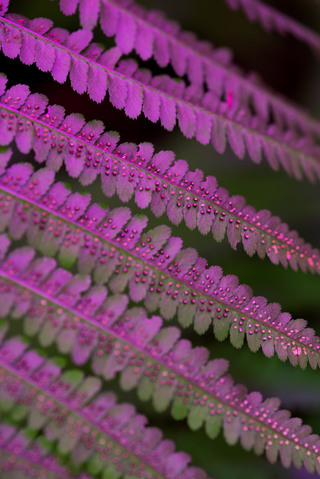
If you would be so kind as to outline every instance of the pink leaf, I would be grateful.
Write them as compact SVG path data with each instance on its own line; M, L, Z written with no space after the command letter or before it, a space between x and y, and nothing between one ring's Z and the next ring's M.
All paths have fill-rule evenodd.
M126 80L115 74L109 74L108 78L109 82L108 91L109 91L110 101L115 108L120 109L124 109L128 91L128 84Z
M184 47L178 43L172 42L171 49L171 62L173 67L175 71L178 76L182 77L185 75L187 67L188 57L188 53Z
M136 33L135 49L139 55L144 61L149 59L153 56L154 35L153 31L142 23L138 23L138 26Z
M264 139L262 139L262 147L265 155L272 169L276 171L279 169L279 165L274 146Z
M120 140L119 134L117 132L113 131L110 131L103 134L100 139L101 144L106 147L109 148L109 151L113 151L117 146Z
M190 57L187 65L187 73L191 83L197 84L201 84L203 83L204 75L204 68L202 59L196 55L194 55Z
M47 106L48 100L46 96L41 94L35 93L36 94L31 94L27 99L26 103L21 107L21 111L22 111L33 117L37 118L42 115L45 111Z
M82 54L82 55L91 60L96 61L101 55L104 50L104 48L100 45L97 43L92 42L89 46L88 46Z
M92 39L93 35L91 31L85 30L79 30L70 34L65 43L65 46L70 49L79 53L87 47Z
M13 140L15 136L17 127L17 120L15 117L11 119L9 118L9 114L8 114L4 112L0 117L0 145L3 146L9 145Z
M106 2L102 2L101 5L100 20L100 24L103 32L108 36L112 36L116 34L118 25L119 17L120 16L119 11L116 6L114 6Z
M153 167L163 174L166 172L173 162L175 158L175 154L171 151L161 150L153 156L152 161Z
M225 235L227 226L228 226L227 220L223 217L221 216L217 216L213 224L212 229L212 233L215 240L219 242L222 241Z
M235 124L228 123L227 125L228 139L232 149L235 154L241 159L243 159L245 155L245 147L244 140L242 132L241 127Z
M35 58L36 64L39 69L44 72L51 71L55 61L55 48L51 44L47 42L42 40L38 40L36 44L35 51Z
M154 36L154 57L157 63L162 67L166 67L169 63L170 60L169 45L168 39L164 35Z
M180 129L184 135L188 138L192 138L195 134L196 126L196 116L194 110L188 105L184 103L180 102L177 105L177 113L179 124Z
M49 33L48 32L45 36L54 42L64 44L67 40L70 35L69 31L65 29L59 28L52 28Z
M98 16L100 8L100 2L95 0L81 0L79 8L80 17L80 21L81 25L84 29L91 30L96 26L98 20Z
M152 89L145 89L144 93L143 106L143 112L146 118L153 122L153 123L157 122L160 116L161 95L157 92Z
M203 111L196 111L196 132L195 134L198 141L203 144L207 144L210 142L211 136L212 123L211 116L205 112Z
M83 170L84 169L85 157L84 153L82 150L81 154L76 154L72 148L66 150L65 157L65 162L66 168L68 172L71 177L78 177Z
M118 19L118 23L116 35L116 44L119 46L123 53L127 54L131 52L134 47L137 28L136 22L133 17L128 12L122 11Z
M121 201L125 202L129 201L134 193L135 185L136 187L136 178L132 178L130 175L130 169L127 167L123 167L121 171L121 173L118 177L117 186L117 191L118 195L121 200Z
M40 17L42 18L36 18L32 20L30 20L28 24L28 28L33 31L42 35L49 31L53 26L53 22L49 19Z
M26 120L22 120L20 123L19 127L17 130L15 139L17 147L18 147L19 151L20 151L25 154L29 153L32 147L34 134L34 129L30 126Z
M139 178L138 186L135 191L135 200L138 206L143 209L149 206L149 204L150 204L155 187L155 182L151 176L149 180L146 176L147 175L142 175L144 176Z
M74 57L73 56L71 60L70 79L72 87L76 92L80 94L84 93L87 89L88 79L88 73L89 67L87 62L79 58Z
M3 31L2 35L3 37L1 40L2 46L2 50L4 55L12 59L16 58L19 55L21 46L21 33L18 29L10 26L2 27Z
M128 91L126 100L125 111L126 115L130 118L135 119L141 114L143 102L143 90L140 85L131 81L128 85Z
M100 64L108 67L113 69L115 67L122 55L121 51L118 47L114 47L105 51L99 58L99 62Z
M40 126L37 131L37 134L34 139L33 143L33 147L35 154L35 160L40 163L45 161L51 148L51 132L47 130L49 129L41 127Z
M25 32L22 32L22 42L20 51L20 55L19 55L21 62L27 65L31 65L34 63L35 59L35 53L36 49L37 41L35 37L30 35Z
M41 119L50 125L58 127L62 122L64 118L65 112L65 111L63 107L58 105L49 105L46 112Z
M254 162L258 164L261 162L262 158L261 144L260 140L258 136L244 131L243 134L244 137L247 150L250 157Z
M173 454L172 454L167 458L166 465L167 469L171 474L176 475L184 473L184 472L187 467L189 462L190 462L191 458L189 455L183 452L177 452Z
M174 99L169 97L165 95L164 94L161 98L160 113L160 118L162 126L166 129L170 131L172 131L175 125L177 113L176 112L176 103Z
M94 64L89 64L88 83L88 93L90 98L98 103L102 102L106 95L107 85L107 75L105 70Z
M82 115L80 114L71 114L66 117L63 123L62 128L68 132L72 134L76 134L77 133L81 130L84 125L85 121Z
M124 59L119 62L119 63L117 67L117 71L124 74L127 77L134 77L134 76L138 69L138 64L135 60L131 59Z
M180 224L183 218L183 205L180 200L180 197L177 201L177 198L174 197L169 200L167 207L167 211L168 217L171 222L176 225Z
M212 117L212 133L211 131L213 145L218 152L222 154L225 150L226 146L226 123L224 119L221 119L217 117Z
M51 71L52 76L57 82L62 83L60 84L65 83L66 80L69 72L71 63L71 59L69 53L61 49L57 49L59 50L56 50L55 60Z
M99 138L103 132L104 130L104 125L101 121L97 120L93 120L85 124L79 135L80 137L88 142L95 143Z

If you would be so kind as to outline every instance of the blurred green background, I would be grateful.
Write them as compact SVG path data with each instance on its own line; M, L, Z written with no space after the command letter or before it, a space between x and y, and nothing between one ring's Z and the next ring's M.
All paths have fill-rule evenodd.
M132 122L106 101L99 105L93 104L85 94L81 97L71 90L69 82L63 86L53 82L49 74L42 74L34 67L22 66L18 60L9 60L0 55L1 70L8 74L11 84L22 81L28 83L33 90L47 94L50 103L63 104L68 113L81 111L87 120L96 118L104 121L107 129L118 130L123 141L152 141L157 149L173 149L178 158L185 158L193 169L197 167L217 177L219 184L234 194L241 194L258 209L265 208L280 216L293 229L297 229L302 237L316 247L320 247L320 184L311 185L306 179L299 182L289 177L283 171L273 172L265 161L258 167L247 158L240 162L229 149L223 156L218 155L211 146L204 147L193 140L186 140L177 129L170 133L142 118ZM187 29L218 46L228 46L234 51L234 60L248 72L257 71L270 86L311 111L314 116L320 117L320 60L304 45L292 38L264 32L258 25L249 23L242 13L230 11L222 0L146 1L142 4L150 8L160 9ZM270 302L278 302L296 318L303 317L320 334L319 314L320 310L320 278L272 265L268 260L262 261L256 257L248 258L240 244L236 252L229 247L225 239L220 245L214 241L211 234L205 237L196 231L192 232L183 225L173 228L173 234L183 236L185 246L194 246L208 261L209 265L218 264L228 273L236 274L242 283L250 284L256 295L266 296ZM202 337L195 336L191 330L183 330L183 336L191 338L195 345L204 345L210 348L212 357L224 357L230 360L230 370L236 382L244 382L250 391L259 390L266 396L279 396L283 405L312 426L320 434L320 387L319 372L310 370L302 371L276 359L266 359L261 352L254 354L249 351L246 345L239 351L230 346L229 342L219 343L213 339L211 329ZM134 394L123 394L115 381L105 385L114 388L121 400L134 402L138 410L148 415L151 424L161 426L166 436L175 440L178 448L186 450L193 456L194 464L203 467L211 477L218 479L251 479L258 475L260 479L295 479L313 477L303 471L285 470L279 464L271 465L263 458L242 450L240 446L228 447L221 434L215 441L210 441L203 431L190 432L184 422L176 423L170 417L169 413L155 414L151 405L139 402ZM79 27L78 15L66 18L59 12L58 1L11 0L11 11L31 17L52 17L56 26L68 28L71 32ZM318 31L320 27L320 5L312 0L279 0L269 2ZM95 201L106 201L96 184L89 188ZM98 28L94 39L111 46L113 41L105 39ZM150 211L146 211L150 219L150 227L158 223ZM121 204L116 197L107 201L112 207ZM150 61L147 66L158 72L154 62ZM70 182L63 170L58 177ZM84 191L75 181L72 188ZM132 211L138 212L138 208L131 202ZM17 155L17 160L25 161L25 157ZM165 216L159 221L167 222Z

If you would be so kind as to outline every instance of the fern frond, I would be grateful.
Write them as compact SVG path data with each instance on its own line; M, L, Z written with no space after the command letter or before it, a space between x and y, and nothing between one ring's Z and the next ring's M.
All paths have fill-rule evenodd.
M19 419L26 418L30 429L35 430L43 429L47 439L58 443L58 452L63 455L71 454L71 461L77 466L88 461L88 471L97 474L104 471L105 476L127 478L141 477L147 479L203 479L207 477L203 470L188 466L190 458L186 453L176 452L172 441L162 440L162 435L159 429L146 427L147 420L144 416L136 414L134 407L129 404L117 404L113 393L100 394L101 382L95 377L85 377L80 370L63 371L54 363L32 350L26 350L26 344L18 338L11 338L3 344L0 351L0 368L1 374L0 397L0 409L7 414Z
M149 60L152 56L161 67L171 64L176 74L181 77L186 75L191 83L200 85L205 83L209 90L226 99L231 93L233 102L240 106L252 106L257 115L268 121L271 112L278 127L286 129L297 129L305 134L315 134L320 139L320 123L308 115L308 113L271 90L251 75L245 76L237 66L232 64L232 56L230 50L226 48L215 48L210 43L198 40L193 33L181 31L180 26L174 21L167 19L162 12L145 9L132 1L124 0L96 0L92 2L85 0L76 1L60 0L60 7L63 13L67 15L74 14L79 3L80 21L83 28L93 28L96 24L99 16L101 28L107 36L114 36L117 44L126 55L134 49L143 60Z
M1 479L22 479L26 478L35 479L91 479L89 475L85 473L75 475L69 471L67 467L59 464L54 454L51 453L47 444L44 445L40 438L34 438L32 434L27 430L18 429L8 424L0 424L0 453L1 475Z
M232 10L242 9L247 18L252 22L257 22L267 31L276 31L281 34L289 34L308 45L313 50L318 54L320 53L320 36L316 33L299 22L291 18L287 15L266 4L260 0L225 0Z
M280 402L276 397L264 400L258 392L249 394L243 385L235 385L227 370L227 360L217 359L207 362L208 350L200 347L192 349L188 340L177 341L177 331L173 328L166 328L152 339L151 326L137 327L135 333L129 333L131 321L130 317L125 326L113 327L119 339L115 341L110 337L98 359L109 379L109 366L122 372L122 387L129 389L137 384L140 398L144 400L152 399L157 411L164 411L172 401L171 413L175 419L187 418L190 429L195 430L205 425L206 432L213 440L222 429L227 442L234 445L239 439L246 450L252 449L259 454L265 451L269 461L274 462L279 458L286 468L293 463L299 469L303 463L309 471L320 473L319 452L320 438L298 418L291 418L289 411L279 409ZM14 408L13 402L20 404L20 409L12 411L15 416L28 416L29 428L38 429L44 426L47 438L59 441L59 448L64 454L73 450L72 455L73 462L85 462L92 453L105 433L113 440L112 429L104 430L105 424L95 405L102 401L99 397L93 400L98 388L95 377L84 379L80 371L66 372L62 377L56 367L38 356L34 351L25 352L26 345L14 338L6 342L0 350L0 369L2 376L0 391L0 407L7 414ZM124 448L149 465L151 464L139 450L150 445L147 440L139 444L142 438L154 435L158 438L159 431L148 434L144 427L145 418L130 418L133 412L128 404L116 408L117 414L107 410L108 418L116 416L127 433L130 427L136 432L135 438L130 438ZM72 426L66 431L65 424L76 424L79 415L82 425L74 430ZM161 466L174 462L171 457L162 459ZM54 372L48 382L44 369L52 371L54 367ZM171 474L165 477L191 477L179 471L180 475ZM204 477L202 470L197 472L193 477ZM117 446L122 443L122 437L117 436ZM126 333L132 338L128 345ZM137 441L139 448L131 450ZM83 456L89 442L91 447ZM183 466L190 459L184 457ZM161 467L156 467L158 471L163 474ZM92 434L95 428L98 436ZM179 467L178 459L175 465Z
M123 207L108 211L95 204L89 206L90 195L71 194L60 182L56 184L45 194L54 178L53 172L47 169L37 172L29 182L30 168L21 165L12 167L13 176L8 175L8 183L21 183L23 194L29 198L25 200L19 194L3 196L2 228L9 226L9 232L17 240L26 232L30 243L43 253L51 255L59 252L60 259L70 266L78 259L78 266L81 273L93 273L94 280L99 284L107 283L114 293L121 293L128 288L130 298L136 302L143 300L149 312L159 308L163 318L170 319L177 313L179 322L185 327L193 323L196 331L201 334L213 323L215 336L222 341L230 334L230 340L235 347L240 348L246 336L251 351L257 351L261 346L265 355L272 357L275 351L282 360L289 358L291 364L306 367L308 361L314 369L320 365L320 339L314 336L314 331L306 326L304 319L292 320L288 313L282 313L279 305L275 303L268 304L264 297L255 297L248 286L239 284L237 277L232 275L223 276L222 269L216 266L208 268L205 259L199 257L193 248L182 249L182 239L171 236L171 229L166 226L159 226L146 232L147 218L143 216L132 216L129 209ZM19 272L25 265L13 256L11 260ZM7 248L7 239L3 245Z
M254 207L247 205L244 198L238 195L231 197L226 189L219 187L215 178L211 176L205 178L201 170L189 171L187 162L183 160L176 160L172 151L161 151L155 154L152 144L143 143L138 146L132 143L119 144L119 137L115 132L104 133L104 125L99 121L93 121L85 124L83 117L75 114L65 117L63 108L56 105L47 107L47 98L37 94L29 95L28 87L20 85L10 89L0 100L0 144L9 145L14 139L21 152L26 153L32 148L37 162L41 163L45 162L57 171L64 162L70 176L79 178L82 185L89 185L101 174L102 188L106 196L111 196L117 193L122 201L129 201L133 195L139 207L144 208L150 205L154 215L159 216L166 212L171 222L177 225L184 219L189 229L198 228L201 233L206 234L211 230L214 238L218 241L222 241L226 234L233 250L241 241L246 252L251 256L256 253L263 259L266 254L273 263L292 267L295 271L299 267L304 271L320 274L320 252L298 236L297 231L290 231L287 224L283 223L279 217L272 216L268 210L256 211ZM10 180L4 169L10 157L7 153L0 162L0 180L3 194L12 193L14 198L15 192L21 195L22 187L27 191L23 181L28 182L32 171L27 165L10 169ZM19 105L12 95L19 96ZM17 181L16 175L24 177Z
M172 319L200 334L213 327L213 339L226 340L239 350L246 340L251 351L288 360L295 367L320 369L320 339L304 319L295 319L261 296L257 297L233 275L224 276L220 266L211 266L192 248L183 249L183 242L165 225L150 229L146 216L133 214L127 206L113 209L91 202L91 194L74 192L69 185L55 181L56 171L66 172L85 186L99 179L105 196L118 195L123 204L133 198L141 209L149 207L156 216L166 215L175 226L184 220L188 228L206 234L210 231L218 242L226 236L234 250L241 241L248 255L268 256L273 263L320 274L320 249L313 248L267 210L257 211L240 196L231 196L212 176L205 178L201 170L189 171L188 163L167 150L155 153L152 143L121 143L117 132L107 132L99 119L87 123L81 114L66 115L63 106L49 105L46 97L21 84L6 89L6 78L0 72L0 478L9 479L207 479L206 471L192 466L189 454L175 451L175 445L156 428L147 427L147 418L137 413L132 404L118 404L113 393L102 389L103 381L119 382L124 394L136 394L140 400L152 403L158 418L165 413L213 439L221 432L229 446L239 442L243 449L267 456L267 461L320 474L320 436L287 410L281 409L279 398L264 399L259 392L250 393L229 375L227 360L210 357L209 350L184 339L177 324L164 323ZM158 12L145 10L132 0L60 0L60 8L68 15L79 9L83 29L73 32L54 27L52 20L44 18L29 19L9 12L9 0L0 0L0 52L5 56L49 73L60 84L70 79L72 89L98 103L107 99L133 120L141 115L169 131L178 126L184 136L212 146L222 154L229 145L239 159L248 156L257 164L265 157L273 169L283 168L298 180L305 174L311 182L320 179L320 122L267 88L254 74L245 76L233 62L229 49L216 49L187 32ZM231 7L245 9L247 16L281 33L294 33L319 52L319 36L309 35L308 31L268 6L264 18L260 16L265 0L226 0ZM115 47L105 50L102 44L93 43L92 30L99 21L106 36L114 37ZM171 71L171 65L180 79L139 69L139 58ZM11 157L16 145L23 155L34 151L35 166ZM211 470L210 456L204 452L203 465ZM55 351L66 356L53 357Z
M72 89L81 94L87 91L92 100L101 102L108 92L110 100L115 108L124 110L125 114L131 118L136 118L143 112L146 118L153 122L160 121L164 128L171 131L177 123L182 133L188 138L195 137L200 143L207 144L211 141L215 149L220 153L224 152L228 141L235 155L242 159L247 152L252 161L259 162L263 151L270 165L276 169L281 165L288 174L300 179L303 171L310 180L316 175L320 177L320 157L319 148L310 137L301 137L290 130L285 133L274 124L268 126L265 121L251 115L248 108L228 108L227 104L210 91L204 94L200 87L191 86L187 87L183 81L176 81L165 75L153 77L148 72L140 70L134 60L122 61L118 67L114 66L118 59L114 57L114 50L107 51L97 58L91 59L92 51L88 46L88 57L82 52L89 44L92 34L86 30L62 34L60 29L53 29L44 34L38 33L51 28L52 22L45 19L26 20L12 14L6 17L0 17L0 23L3 33L0 39L3 53L10 58L20 57L22 61L28 64L35 63L40 70L51 72L53 78L64 84L69 73ZM21 98L17 103L17 107L21 105ZM34 114L42 114L40 110ZM12 95L9 90L6 95Z

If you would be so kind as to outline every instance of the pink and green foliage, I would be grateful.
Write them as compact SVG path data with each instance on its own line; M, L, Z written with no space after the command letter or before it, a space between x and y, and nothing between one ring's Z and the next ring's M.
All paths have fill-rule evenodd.
M216 163L210 161L209 175L198 157L195 170L155 138L156 147L142 136L150 121L166 131L179 130L185 137L225 155L226 163L232 155L258 164L266 160L275 172L281 167L295 180L316 183L320 178L320 123L301 108L266 86L256 75L243 73L234 62L230 48L219 48L201 40L158 11L149 10L131 0L61 0L30 3L41 17L28 18L15 12L15 0L0 0L0 30L1 66L0 87L0 477L6 479L40 478L45 479L205 479L222 471L220 464L191 458L192 446L185 440L186 452L177 452L174 442L151 424L155 420L167 434L166 421L184 421L182 431L192 430L191 439L204 430L207 457L223 435L225 442L262 456L261 465L278 462L295 478L320 475L320 437L293 412L280 407L280 400L234 382L227 360L220 357L221 343L229 337L235 361L246 353L252 364L258 356L262 375L267 361L291 373L293 365L316 383L320 365L319 326L283 311L279 303L265 298L240 281L237 262L233 260L233 275L203 258L189 241L190 232L209 236L205 243L207 253L226 237L233 251L241 249L251 257L268 258L274 275L284 266L289 274L320 281L320 251L268 210L249 205L242 194L230 194L211 173ZM261 0L226 0L231 9L243 9L247 17L268 30L292 35L316 51L320 49L319 35ZM61 102L42 89L12 79L19 67L42 76L61 93ZM100 115L87 121L81 111L70 111L68 100L85 93L91 109L101 104ZM120 135L112 129L118 114L126 125L142 124L134 134L138 143L120 141ZM74 15L73 32L55 25L44 15L48 6L57 10L57 17ZM175 233L184 221L183 240ZM121 131L122 139L131 138L130 131ZM252 259L245 259L249 272Z

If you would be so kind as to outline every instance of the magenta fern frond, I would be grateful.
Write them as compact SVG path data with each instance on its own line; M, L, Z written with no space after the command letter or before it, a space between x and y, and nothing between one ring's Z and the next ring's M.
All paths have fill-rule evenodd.
M259 0L225 0L232 10L242 9L248 19L252 22L257 22L267 31L276 31L281 34L289 34L306 44L318 54L320 53L320 37L318 34L292 18Z
M215 336L221 341L230 334L230 340L235 347L240 348L243 344L245 336L251 351L257 351L261 346L265 355L272 356L275 352L283 360L289 358L291 364L306 367L308 361L313 368L320 366L320 339L314 336L314 331L306 326L305 320L293 320L288 313L282 313L279 304L268 304L264 297L255 297L248 286L239 284L237 277L232 275L222 276L222 269L216 266L208 268L206 260L198 257L196 250L189 248L181 251L182 240L171 236L170 227L160 226L146 232L147 218L142 216L131 217L128 207L107 211L96 205L89 206L90 195L71 194L60 182L56 184L45 194L54 178L53 172L46 169L35 174L29 181L30 168L19 165L10 170L17 173L11 176L9 171L7 183L21 183L23 194L29 197L27 201L20 197L7 195L1 217L3 230L9 225L9 231L16 240L26 232L30 243L45 254L59 253L60 260L71 266L78 258L78 267L82 273L93 273L94 280L99 284L107 282L114 293L121 293L128 287L130 298L136 301L144 300L148 311L159 309L163 318L170 319L177 313L179 322L185 327L193 323L196 331L201 334L213 323ZM25 264L19 260L14 268L23 269ZM13 206L17 198L19 204Z
M190 457L184 452L175 452L173 441L163 440L159 429L146 427L147 420L144 416L136 414L134 407L129 404L117 404L113 393L100 394L101 382L95 377L86 376L79 370L62 371L56 364L32 350L26 350L26 345L18 338L13 338L2 344L0 352L0 365L2 380L0 387L0 408L8 415L14 411L15 403L22 405L29 427L34 430L44 429L44 434L49 441L57 441L60 453L64 455L70 453L72 461L76 466L90 460L95 461L96 473L106 470L117 477L137 476L146 479L206 479L207 475L200 468L189 467Z
M49 105L47 97L22 84L7 87L7 77L0 73L0 477L4 479L202 479L222 469L219 451L213 460L202 459L206 471L190 465L191 457L184 452L176 452L172 441L163 439L161 430L148 426L146 417L136 413L134 404L168 420L175 430L178 426L168 415L214 440L221 431L229 446L239 442L243 449L267 456L267 460L320 475L320 436L286 409L280 409L279 398L264 399L259 392L248 393L246 386L236 383L228 371L228 360L215 358L214 341L228 339L239 350L247 341L250 351L232 352L233 358L263 350L255 356L250 381L262 371L264 358L276 357L308 372L289 371L313 380L320 365L320 338L304 319L295 319L277 303L269 303L264 296L253 296L253 291L233 274L223 275L222 267L212 266L192 248L183 249L183 241L167 225L148 226L148 217L134 214L122 204L134 199L140 209L149 208L156 217L165 214L174 226L184 221L189 230L197 229L204 235L210 231L217 242L226 237L234 250L240 242L248 255L268 256L272 263L320 274L320 253L268 210L257 210L238 195L232 196L211 176L205 177L201 170L190 171L186 160L177 160L173 151L155 151L152 143L121 143L118 132L106 131L102 120L86 121L80 113L66 114L63 106ZM264 158L275 171L281 167L298 180L305 174L312 183L320 178L320 122L264 85L257 74L246 75L236 66L229 48L216 48L187 31L158 11L145 9L133 0L59 0L62 12L68 16L79 10L81 30L73 23L69 30L54 27L54 4L52 19L41 17L42 2L21 7L39 18L30 19L10 12L16 0L0 0L0 55L9 69L23 62L23 70L47 72L60 85L70 80L71 89L97 103L108 101L138 125L140 115L170 131L177 126L186 138L194 138L204 145L211 143L220 154L230 147L238 158L248 157L258 165ZM242 8L250 19L268 29L295 36L319 53L319 35L259 0L225 0L231 8ZM182 336L206 331L212 327L210 350ZM131 404L117 404L114 394L101 388L105 381L133 399ZM109 50L95 40L92 29L99 23L108 40ZM122 206L112 209L101 203L101 192L107 197L118 195ZM192 438L184 448L198 453L197 434L188 432ZM99 106L100 114L113 121L109 104ZM282 385L275 394L286 399L287 391ZM69 100L66 86L62 88L66 107ZM268 370L264 370L265 387L268 391ZM77 178L82 186L72 190ZM70 176L71 185L60 182ZM283 206L291 203L286 194ZM311 200L308 213L316 206ZM171 432L178 440L178 429Z
M114 67L114 56L107 52L94 60L79 53L89 44L91 33L85 30L66 34L62 41L57 38L56 28L44 35L39 33L39 29L45 31L49 26L45 19L28 20L12 15L0 19L4 33L2 37L2 50L5 55L14 58L22 53L23 38L32 38L33 45L32 54L28 59L29 64L35 63L42 71L50 71L54 78L60 82L65 82L69 73L72 87L78 93L88 92L92 100L101 102L108 92L111 103L118 109L124 109L126 115L135 119L143 112L146 118L153 122L160 121L164 128L171 131L177 123L183 134L188 138L195 137L200 143L207 144L211 142L217 151L221 153L225 151L227 140L236 156L243 158L247 152L252 161L260 162L262 150L271 166L277 170L279 163L290 174L300 179L303 171L309 179L313 179L315 175L320 176L319 147L309 137L302 137L290 130L285 133L274 124L268 126L265 121L251 115L248 108L228 108L227 104L210 91L204 94L200 87L186 86L183 81L175 81L166 75L153 77L138 69L137 63L132 60L121 62L118 67ZM29 52L30 46L27 42L25 49ZM7 95L14 95L13 91L8 90ZM21 100L17 104L18 108L22 104ZM42 114L40 109L35 115ZM40 101L37 96L36 105Z
M67 15L74 14L79 3L80 10L80 22L84 28L93 28L96 24L99 15L101 28L107 36L114 36L117 44L125 54L130 53L133 48L144 61L152 57L162 67L171 64L176 74L181 77L186 75L191 83L200 84L205 83L209 89L225 99L232 90L233 102L241 106L252 105L257 115L268 121L271 112L278 127L286 129L297 129L305 134L315 134L320 139L320 123L312 118L303 110L269 89L265 86L252 75L245 76L237 66L232 64L232 54L228 48L215 48L207 42L197 40L194 34L182 31L179 25L174 21L167 19L163 13L158 11L147 10L132 1L124 0L94 0L90 14L87 13L88 0L80 0L76 2L68 0L60 0L60 9Z
M150 345L143 348L142 344L150 334L144 322L144 328L137 329L136 348L132 349L109 341L107 367L113 362L122 373L127 388L139 382L140 397L145 400L152 398L158 410L163 410L172 402L172 415L177 419L188 418L189 427L195 431L205 424L206 433L214 439L222 429L227 442L234 445L239 439L246 450L252 449L259 454L266 451L267 459L274 463L278 456L285 467L289 467L292 461L297 468L304 464L308 470L320 473L319 452L320 438L298 418L292 418L288 411L279 409L280 402L276 397L264 400L258 392L248 394L244 385L235 385L227 370L227 362L221 358L207 362L209 352L203 348L191 349L189 341L181 340L176 343L176 334L171 327L160 333ZM190 478L198 479L206 477L203 471L197 469L185 470L190 457L172 451L167 457L163 454L158 430L145 429L145 418L134 415L134 409L128 405L114 406L114 397L110 394L96 397L100 386L97 379L89 377L85 379L80 371L69 371L61 375L59 368L31 350L25 352L27 346L14 337L2 345L0 351L0 369L2 377L0 388L0 407L8 415L12 410L12 401L22 404L30 427L34 429L44 428L46 437L51 440L58 440L58 446L62 453L72 452L72 462L82 463L98 450L97 446L102 437L117 443L116 447L129 452L120 454L128 460L121 462L122 468L126 468L133 455L146 465L145 477L153 477L152 472L147 475L147 470L155 470L164 477ZM133 349L145 350L152 358L151 363L143 360L144 354L138 355ZM81 419L80 425L66 427L70 416ZM107 460L111 462L115 454L112 447ZM126 329L130 326L131 317L128 317ZM125 344L125 338L120 334L120 341ZM170 466L175 468L174 472L170 471ZM128 434L129 427L133 434ZM120 439L127 438L125 442Z
M10 89L0 101L0 144L10 144L14 139L21 152L26 153L32 148L37 162L41 163L45 162L56 170L64 163L70 176L79 178L82 185L89 185L101 174L102 188L106 196L111 196L117 193L122 201L129 201L133 195L139 207L144 208L150 205L154 215L159 216L166 212L171 222L178 224L184 219L187 226L191 229L198 228L201 233L206 234L211 230L214 238L219 242L227 235L230 244L234 250L241 241L245 250L251 257L255 252L263 259L266 254L274 264L280 263L285 267L289 266L296 270L299 266L304 271L320 273L320 252L302 240L295 231L290 231L286 224L266 210L256 211L254 207L247 205L244 198L238 195L230 197L229 193L223 188L218 186L216 179L211 176L205 178L201 170L189 171L187 162L183 160L176 160L172 151L162 151L155 154L151 144L143 143L138 146L132 143L119 144L119 136L113 132L105 133L103 124L99 121L85 122L82 116L74 114L64 117L64 108L57 106L47 106L46 97L35 94L28 96L29 89L20 85ZM7 194L6 185L20 194L23 183L9 180L4 172L2 176L0 172L3 194ZM24 177L26 182L32 171L24 166ZM9 175L19 175L19 169L12 168ZM3 168L9 158L8 154L2 161ZM19 96L19 102L14 100L13 95Z
M59 464L54 454L41 444L41 440L33 438L29 431L18 429L8 424L0 424L0 452L1 474L2 479L12 479L12 477L17 477L35 479L93 479L86 473L82 473L75 475L69 471L67 467Z

